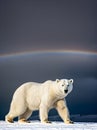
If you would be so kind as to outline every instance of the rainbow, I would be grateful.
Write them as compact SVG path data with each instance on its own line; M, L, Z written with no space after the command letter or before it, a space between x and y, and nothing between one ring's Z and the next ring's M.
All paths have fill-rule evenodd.
M93 55L97 56L97 52L96 51L92 52L94 51L88 51L74 50L42 50L40 51L25 51L13 53L7 54L2 54L1 53L0 58L5 58L6 57L7 58L9 57L20 56L30 55L35 54L33 55L38 54L54 54L52 53L57 54L74 54L87 55Z

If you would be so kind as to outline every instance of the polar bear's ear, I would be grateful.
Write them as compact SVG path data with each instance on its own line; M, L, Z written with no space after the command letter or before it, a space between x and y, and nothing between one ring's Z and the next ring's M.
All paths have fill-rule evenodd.
M56 79L57 84L60 80L58 79Z
M73 84L73 79L70 79L69 82Z

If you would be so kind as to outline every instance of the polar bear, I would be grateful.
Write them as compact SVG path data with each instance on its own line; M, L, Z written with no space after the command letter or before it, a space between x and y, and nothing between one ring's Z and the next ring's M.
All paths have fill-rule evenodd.
M42 123L50 123L50 121L48 121L48 113L50 109L55 108L58 112L60 116L63 120L64 122L70 124L68 123L73 123L70 119L68 107L67 108L65 97L72 91L73 87L73 79L67 80L69 79L57 79L54 81L48 80L43 83L29 82L25 83L18 88L17 89L14 94L13 97L10 107L10 111L9 112L5 117L6 122L13 123L13 119L16 117L18 117L18 122L23 123L23 122L25 123L29 122L27 120L31 115L34 110L39 110L40 119Z

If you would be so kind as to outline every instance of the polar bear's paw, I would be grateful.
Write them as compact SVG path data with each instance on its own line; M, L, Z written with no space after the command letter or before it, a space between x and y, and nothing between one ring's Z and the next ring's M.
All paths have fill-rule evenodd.
M53 123L51 121L47 121L44 123Z
M41 123L47 123L51 124L52 122L47 120L46 118L43 122L42 120Z
M14 123L13 119L8 116L6 116L5 119L6 122L9 123Z
M9 119L5 121L8 123L14 123L14 121Z
M17 123L29 123L31 122L25 119L21 119L17 121L19 122Z
M65 123L68 124L74 124L74 122L70 120L66 120Z

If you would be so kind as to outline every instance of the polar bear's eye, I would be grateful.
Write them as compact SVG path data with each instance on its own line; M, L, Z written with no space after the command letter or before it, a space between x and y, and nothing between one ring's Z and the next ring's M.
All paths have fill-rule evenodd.
M64 86L64 84L61 85Z

